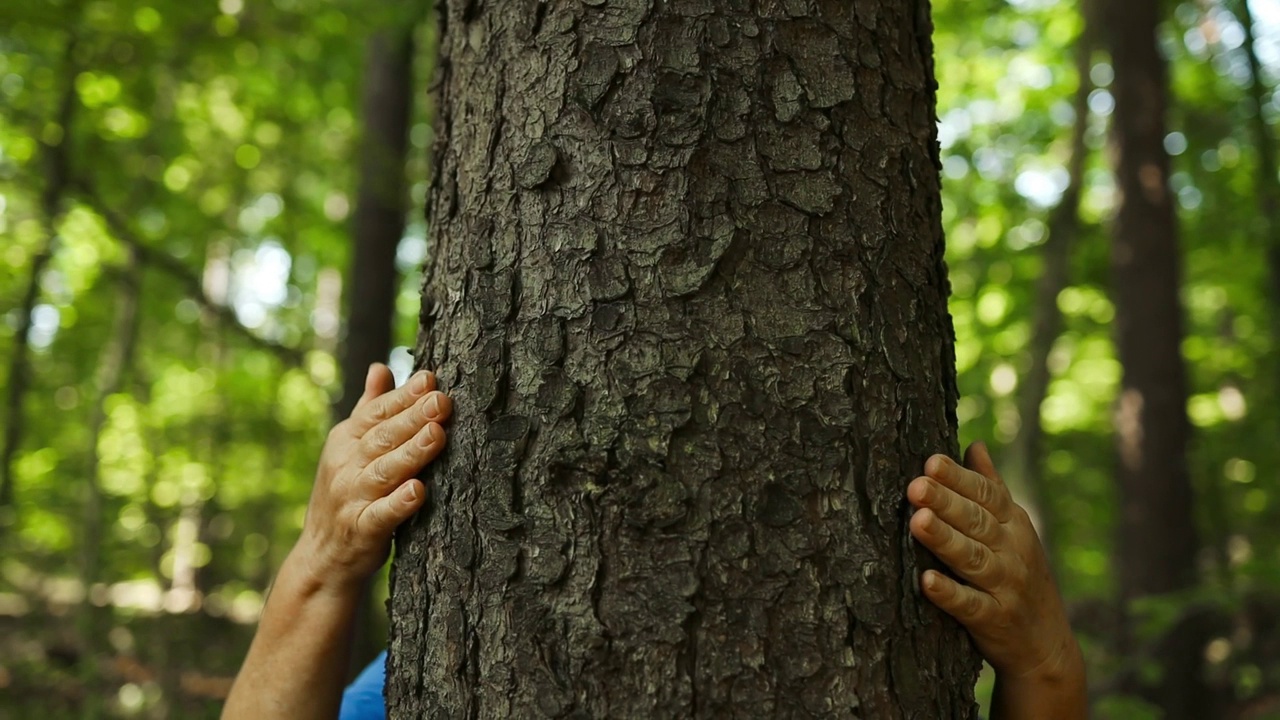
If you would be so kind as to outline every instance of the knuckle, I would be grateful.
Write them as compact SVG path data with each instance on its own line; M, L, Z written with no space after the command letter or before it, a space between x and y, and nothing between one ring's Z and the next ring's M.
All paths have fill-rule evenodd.
M984 507L992 507L996 499L991 483L983 477L977 484L975 492L977 502Z
M363 419L369 423L376 423L385 420L388 416L389 399L393 394L389 394L378 397L363 408Z
M394 444L393 437L388 428L383 426L379 426L365 435L362 441L365 450L371 454L376 455L382 455L394 448Z
M980 544L976 543L970 543L968 550L967 568L974 574L985 574L990 568L990 556Z
M966 594L962 604L963 611L969 618L980 619L984 613L983 605L981 601L981 597L976 593L971 592Z
M364 521L363 525L366 532L379 532L384 524L383 509L379 504L375 504L368 507L362 517Z
M993 518L990 514L984 511L980 508L974 508L975 516L972 524L975 534L979 537L990 537L994 532Z
M391 476L385 460L381 459L369 465L366 474L367 479L374 485L380 487L384 487L391 482Z

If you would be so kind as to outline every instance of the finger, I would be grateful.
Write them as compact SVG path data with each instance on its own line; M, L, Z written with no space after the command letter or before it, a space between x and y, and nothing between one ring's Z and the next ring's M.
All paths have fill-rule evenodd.
M366 536L381 538L388 538L398 526L408 519L421 508L425 501L425 487L421 481L412 479L398 487L396 491L371 503L357 519L357 531Z
M358 451L362 467L402 446L430 422L443 423L451 412L451 400L440 391L433 391L394 417L386 420L364 433L358 443Z
M370 364L366 377L363 394L357 401L355 408L359 408L374 398L394 389L394 378L390 370L386 365L379 363Z
M964 535L942 520L930 509L926 508L915 512L909 524L912 535L966 581L985 589L994 587L999 581L995 555L988 547Z
M419 398L434 390L436 386L435 375L424 370L414 374L404 386L376 397L352 414L352 429L356 437L361 437L372 428L385 420L394 416L410 406Z
M1003 481L990 455L988 447L982 442L975 442L968 447L964 455L964 466L1003 485Z
M998 521L1003 522L1009 519L1012 502L1007 489L998 479L992 479L971 469L963 467L950 458L943 455L936 455L927 460L924 474L989 511Z
M990 616L995 609L996 600L987 594L961 584L937 571L929 570L922 575L921 582L922 591L928 599L945 612L967 627L981 623Z
M928 477L918 477L908 487L908 498L912 504L918 508L930 508L945 522L965 535L993 549L1000 538L999 523L991 513L974 502L962 496Z
M367 467L361 476L360 487L363 495L371 499L385 496L417 473L439 455L446 443L446 434L440 424L432 422L422 429L410 440L391 452L379 457Z

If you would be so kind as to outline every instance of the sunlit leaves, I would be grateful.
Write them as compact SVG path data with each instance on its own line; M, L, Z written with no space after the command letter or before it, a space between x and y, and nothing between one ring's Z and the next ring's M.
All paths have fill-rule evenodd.
M120 81L114 76L107 74L98 74L91 71L81 72L76 78L75 85L81 103L87 108L97 108L115 101L119 96L121 89Z
M132 396L118 395L107 399L107 421L98 440L99 461L101 465L101 484L104 492L123 497L138 497L145 494L147 478L151 476L153 459L149 451L145 436L144 416L145 408L141 407Z

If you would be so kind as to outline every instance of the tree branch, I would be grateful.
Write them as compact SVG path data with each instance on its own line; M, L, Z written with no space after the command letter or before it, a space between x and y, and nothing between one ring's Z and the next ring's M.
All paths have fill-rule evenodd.
M103 218L115 238L129 247L145 265L161 270L180 283L188 296L202 307L214 314L230 328L242 336L254 346L271 352L288 364L295 366L303 364L304 352L300 349L284 345L262 337L240 322L232 307L214 300L207 295L199 276L184 263L143 241L128 225L124 218L104 205L91 188L81 181L76 181L75 185L80 191L80 201Z

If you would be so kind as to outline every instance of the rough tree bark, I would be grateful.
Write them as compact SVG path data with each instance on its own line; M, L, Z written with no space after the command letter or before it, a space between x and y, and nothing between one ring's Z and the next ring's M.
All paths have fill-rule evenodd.
M1108 44L1114 70L1113 150L1120 201L1113 228L1112 271L1116 309L1116 343L1123 376L1116 418L1119 465L1120 516L1118 577L1122 601L1127 609L1138 599L1163 596L1188 589L1195 584L1198 538L1187 458L1190 431L1186 411L1186 374L1181 352L1183 321L1179 294L1181 266L1176 213L1169 183L1170 160L1164 147L1168 101L1168 67L1157 46L1157 29L1161 14L1161 0L1106 2ZM1205 700L1199 673L1202 654L1195 626L1181 621L1167 632L1157 657L1164 670L1156 685L1145 685L1136 674L1131 685L1161 707L1169 720L1211 717L1197 704Z
M927 559L907 533L903 490L930 452L956 452L953 334L946 307L929 3L831 0L609 0L584 3L460 0L442 7L437 135L427 215L431 225L418 364L434 368L456 401L450 448L430 472L432 503L400 532L393 580L388 699L391 717L756 717L973 718L976 657L964 633L918 595L917 576Z
M362 100L363 132L360 156L359 185L353 225L353 252L347 303L348 312L341 361L343 392L334 405L335 422L347 418L362 393L368 367L375 362L386 362L393 345L393 324L400 277L396 265L396 252L404 233L407 208L405 172L412 105L415 21L395 30L385 30L372 35L367 46ZM353 678L380 650L383 644L372 633L370 590L366 589L358 614L353 643L351 671Z

